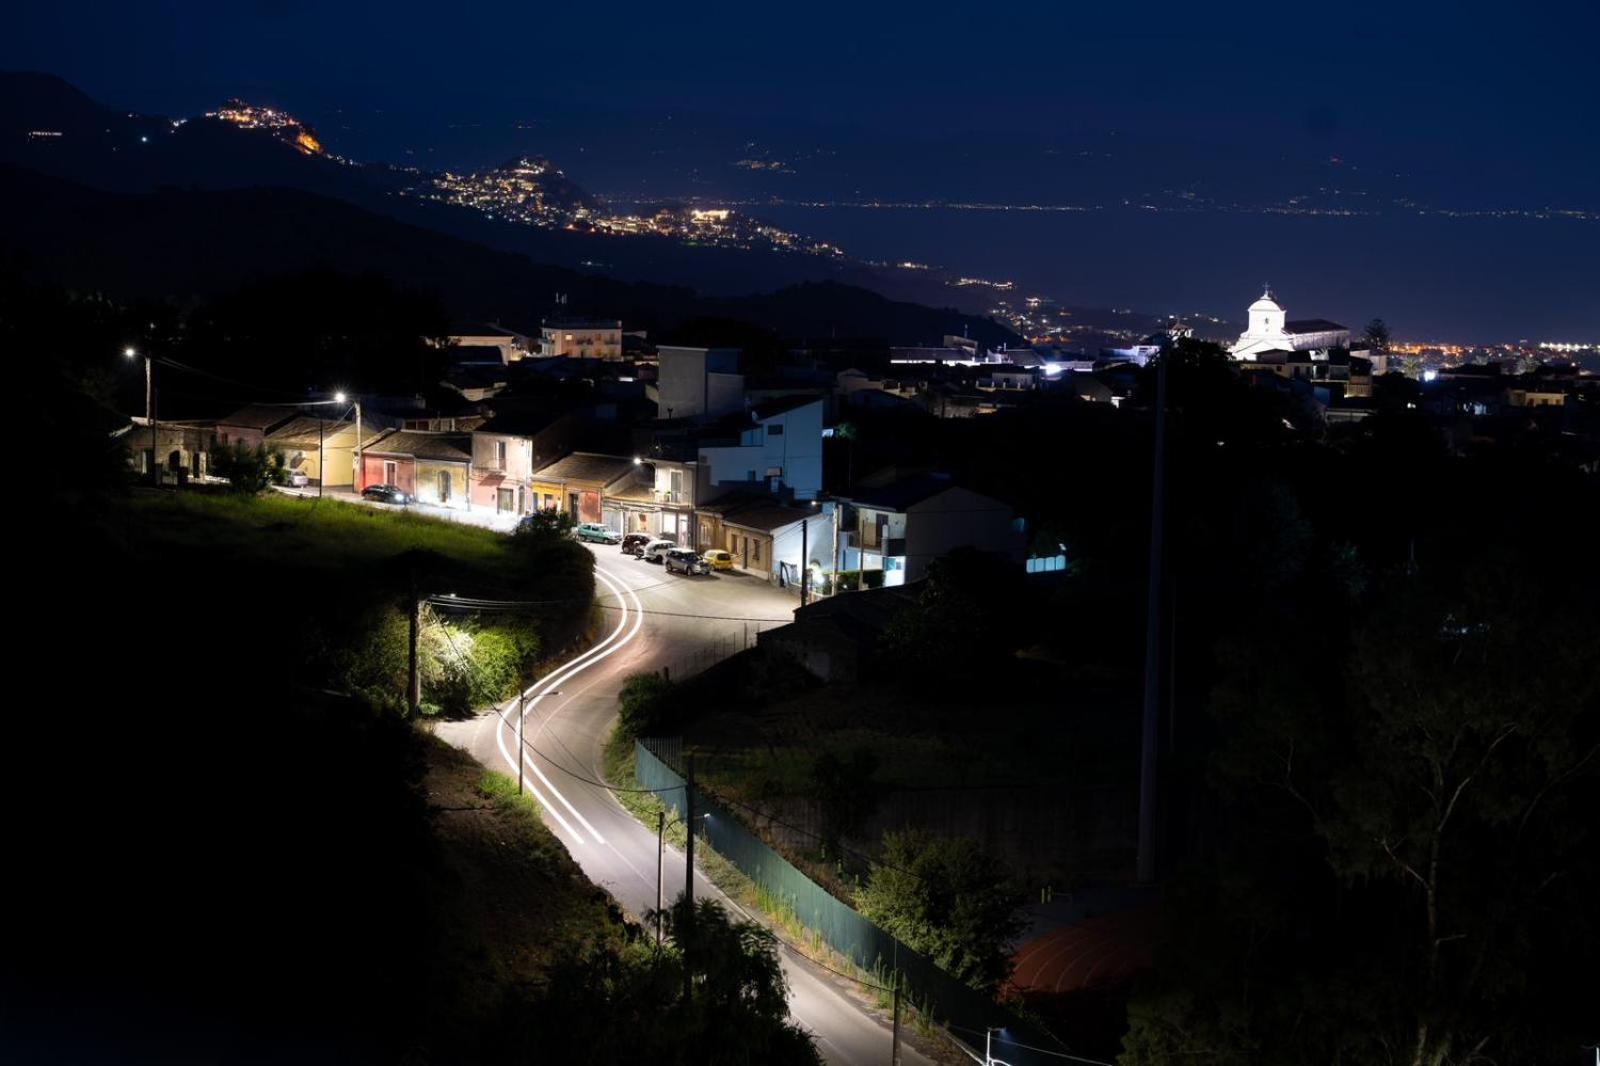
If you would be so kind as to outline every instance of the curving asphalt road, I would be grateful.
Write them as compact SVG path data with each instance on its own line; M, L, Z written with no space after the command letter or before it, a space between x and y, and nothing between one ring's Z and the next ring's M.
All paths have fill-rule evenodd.
M757 631L788 622L797 600L749 575L726 573L691 578L665 574L660 567L622 556L615 546L589 546L596 556L597 597L612 623L604 638L529 689L524 731L524 784L539 799L546 821L593 882L604 887L630 913L639 917L656 905L656 837L626 812L603 784L602 749L614 719L622 680L632 673L668 668L678 674L753 643ZM789 985L791 1017L813 1035L824 1058L831 1064L888 1063L892 1038L887 1024L870 1015L845 992L846 982L786 949L780 955ZM468 722L441 724L438 734L490 766L517 775L516 700ZM683 854L668 848L664 863L664 895L670 901L682 893L684 873ZM696 871L696 898L715 898L737 911L737 907ZM901 1059L910 1065L930 1062L902 1042Z

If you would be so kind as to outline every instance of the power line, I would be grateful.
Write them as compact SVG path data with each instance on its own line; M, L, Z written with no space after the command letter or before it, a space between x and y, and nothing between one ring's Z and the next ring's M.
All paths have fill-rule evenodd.
M1013 1039L1005 1038L1003 1042L1013 1047L1037 1052L1093 1066L1116 1066L1114 1064L1035 1046L1021 1043ZM961 1030L975 1035L984 1036L986 1032L947 1022L949 1028Z

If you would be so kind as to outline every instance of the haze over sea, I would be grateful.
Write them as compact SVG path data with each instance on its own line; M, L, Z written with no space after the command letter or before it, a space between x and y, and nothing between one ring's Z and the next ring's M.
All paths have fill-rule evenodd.
M1294 318L1327 317L1357 328L1375 316L1386 319L1398 339L1482 343L1513 340L1592 341L1600 337L1600 222L1583 219L1428 215L1330 216L1111 208L1083 211L986 210L951 208L764 205L749 209L792 230L835 241L856 257L932 264L966 275L1017 282L1011 297L1048 296L1066 304L1242 320L1245 308L1269 281Z

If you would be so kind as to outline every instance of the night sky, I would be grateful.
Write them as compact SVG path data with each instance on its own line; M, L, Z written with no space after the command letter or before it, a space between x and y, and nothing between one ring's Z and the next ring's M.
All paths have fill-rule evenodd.
M373 108L420 119L493 120L539 110L693 111L761 124L795 124L948 137L1072 138L1120 130L1222 148L1273 145L1289 154L1335 155L1430 169L1471 168L1474 183L1489 175L1511 203L1558 193L1595 208L1600 143L1592 49L1600 35L1600 5L1585 1L1523 5L1419 4L966 4L450 4L407 1L354 5L260 0L240 4L62 3L21 5L7 20L0 65L59 73L102 100L157 113L194 113L231 94L271 98L309 113Z
M1600 89L1593 73L1600 5L1590 0L1537 4L968 4L953 9L925 4L424 4L409 0L337 8L296 0L236 4L31 4L13 14L0 38L0 67L53 72L115 108L191 117L232 97L283 108L312 124L329 149L355 160L477 171L523 154L546 155L582 186L620 207L692 199L757 205L779 224L886 262L909 258L1002 279L1077 306L1130 306L1166 315L1237 315L1268 279L1287 293L1295 312L1358 322L1383 315L1406 337L1474 341L1593 337L1600 322ZM1099 214L1000 218L850 210L857 203L1065 205ZM1334 217L1283 217L1285 207L1331 209ZM1123 217L1155 202L1157 219Z

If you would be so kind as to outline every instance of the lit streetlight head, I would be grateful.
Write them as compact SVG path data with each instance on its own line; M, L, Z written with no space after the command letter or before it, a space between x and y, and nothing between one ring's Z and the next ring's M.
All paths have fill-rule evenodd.
M137 354L136 349L131 346L126 346L123 350L123 355L127 358L134 358Z
M634 456L633 461L634 465L642 465L642 458L638 456Z
M335 402L342 404L347 401L347 395L342 390L335 393Z

